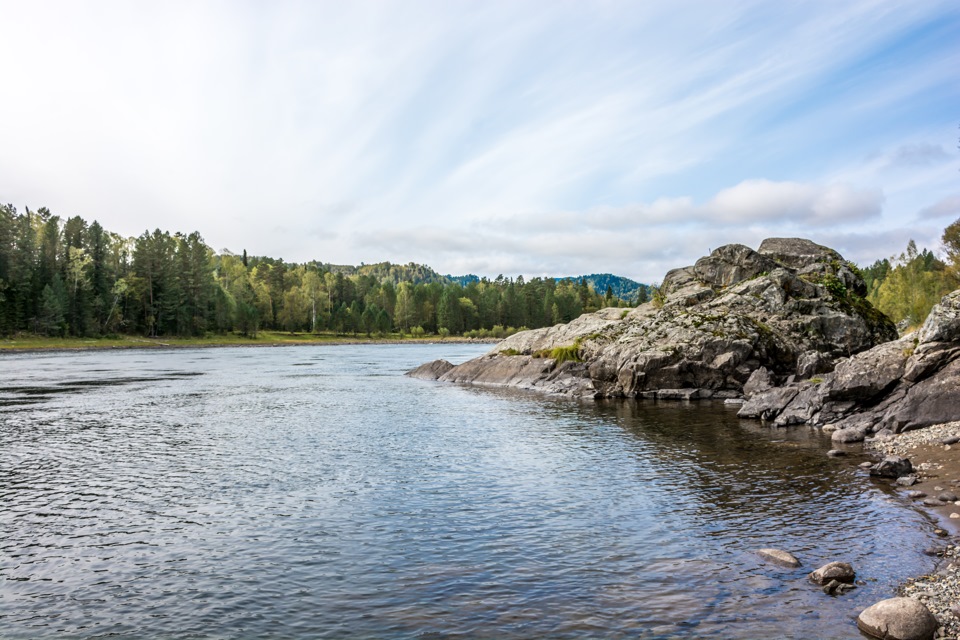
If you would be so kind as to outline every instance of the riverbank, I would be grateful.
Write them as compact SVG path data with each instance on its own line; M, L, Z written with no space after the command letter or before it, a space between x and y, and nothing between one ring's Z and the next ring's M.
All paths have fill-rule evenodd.
M213 335L200 338L151 338L139 336L123 336L108 338L53 338L37 336L26 336L10 338L0 338L0 353L63 352L105 349L155 349L241 347L269 347L315 345L400 344L493 344L501 340L496 338L476 338L427 336L419 337L394 335L378 337L348 336L329 334L312 334L263 331L253 338L236 334Z
M946 632L944 638L960 638L960 522L960 500L940 498L960 498L960 420L900 434L867 440L865 448L883 455L899 455L910 459L916 471L916 483L902 489L906 497L915 501L934 518L945 534L946 543L942 548L930 550L941 560L934 572L909 580L898 588L898 595L914 598L926 606L935 616Z

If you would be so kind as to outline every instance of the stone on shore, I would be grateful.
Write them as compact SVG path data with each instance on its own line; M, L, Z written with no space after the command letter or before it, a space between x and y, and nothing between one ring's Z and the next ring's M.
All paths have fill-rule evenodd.
M873 637L885 640L931 640L939 627L937 619L923 604L911 598L897 597L881 601L865 609L857 618L857 626L863 632Z
M833 580L844 583L853 583L855 578L855 572L850 564L843 562L831 562L810 573L808 577L812 582L823 586Z
M880 477L897 478L913 473L913 466L909 459L898 456L887 456L879 463L870 469L870 475Z
M773 548L765 548L757 550L757 554L768 561L783 567L790 568L797 568L801 566L800 561L791 553L781 550Z

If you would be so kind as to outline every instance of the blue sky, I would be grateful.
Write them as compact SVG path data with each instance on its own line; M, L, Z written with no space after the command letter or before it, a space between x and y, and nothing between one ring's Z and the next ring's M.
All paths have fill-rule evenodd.
M861 264L902 252L909 238L935 250L945 225L960 217L960 5L955 0L788 2L579 1L133 2L0 2L0 88L0 201L93 219L126 236L154 228L200 232L211 247L298 260L424 262L445 273L552 275L611 272L650 282L727 242L757 245L766 236L804 236L834 247Z

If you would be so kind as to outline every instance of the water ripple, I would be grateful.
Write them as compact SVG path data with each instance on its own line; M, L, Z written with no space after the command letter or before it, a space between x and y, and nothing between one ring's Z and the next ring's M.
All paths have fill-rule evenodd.
M8 383L0 388L0 620L3 638L110 638L577 637L857 637L851 617L907 575L929 570L931 561L917 552L930 537L931 525L849 461L826 458L829 441L804 428L776 431L742 421L722 405L555 401L519 393L436 385L402 377L403 370L438 357L466 359L482 349L471 345L407 345L249 350L120 352L0 356ZM803 580L812 565L836 559L851 561L868 584L842 598L829 598ZM752 551L762 545L789 548L808 565L794 572L764 565Z

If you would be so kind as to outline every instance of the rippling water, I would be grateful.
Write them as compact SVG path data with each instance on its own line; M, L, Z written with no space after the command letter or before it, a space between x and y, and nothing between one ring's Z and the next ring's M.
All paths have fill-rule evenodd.
M586 403L411 380L401 372L438 356L462 361L486 349L475 345L393 345L0 355L0 638L175 638L721 637L859 638L852 621L862 608L891 594L896 582L933 566L918 550L930 542L932 525L856 468L856 460L827 459L828 440L805 428L771 430L736 419L734 411L717 404ZM805 581L805 572L835 558L851 562L868 584L843 597L830 598ZM764 545L785 548L800 556L805 568L787 571L762 563L752 551Z

